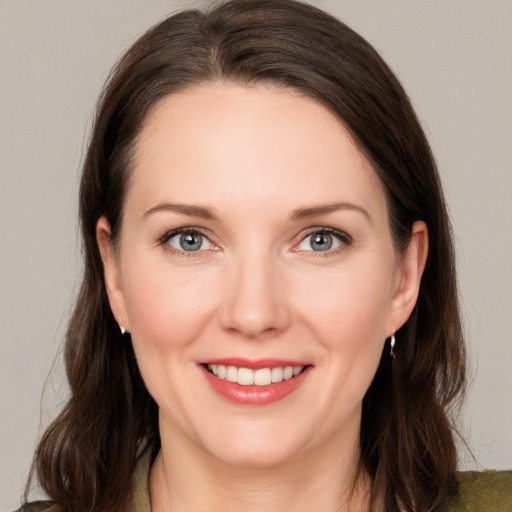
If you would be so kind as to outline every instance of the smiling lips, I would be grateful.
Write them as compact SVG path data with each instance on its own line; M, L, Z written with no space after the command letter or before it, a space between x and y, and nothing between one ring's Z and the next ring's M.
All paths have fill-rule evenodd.
M230 382L246 386L250 385L265 386L287 380L301 373L305 366L291 366L270 368L270 367L254 370L242 367L208 364L207 369L220 379L224 379Z
M309 373L311 365L288 361L262 360L255 362L240 360L224 360L222 361L212 361L201 365L209 383L215 391L228 400L240 405L266 405L277 401L288 395L299 387Z

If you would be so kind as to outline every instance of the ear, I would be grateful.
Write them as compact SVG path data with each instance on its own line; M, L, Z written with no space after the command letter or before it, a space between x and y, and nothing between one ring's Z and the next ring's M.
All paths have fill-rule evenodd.
M415 221L412 227L411 235L409 243L399 263L399 277L397 286L390 304L389 319L389 336L393 333L395 329L398 330L408 319L416 303L419 292L422 275L425 267L428 253L428 229L426 225L423 221Z
M117 255L115 253L112 242L110 225L106 217L102 216L98 221L96 227L96 237L104 268L104 279L110 306L113 314L120 326L124 327L129 333L130 329L122 283L120 266Z

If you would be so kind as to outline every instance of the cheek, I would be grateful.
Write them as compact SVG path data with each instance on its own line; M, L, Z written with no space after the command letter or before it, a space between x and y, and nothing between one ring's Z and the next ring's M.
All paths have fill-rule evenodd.
M184 383L192 382L195 377L195 364L190 364L197 359L198 349L196 341L204 335L214 310L215 295L213 291L217 289L214 276L198 269L194 269L194 277L185 269L172 267L160 258L141 257L134 254L124 260L125 267L123 275L127 277L123 282L127 312L129 317L131 337L139 368L147 389L162 410L176 412L175 420L185 428L187 404L192 392L188 387L183 389ZM201 403L202 396L196 396L193 402Z
M295 297L301 297L301 302L296 308L302 312L302 320L314 337L322 347L320 365L329 369L327 381L331 382L331 389L344 389L344 398L340 403L342 407L350 408L350 404L359 403L369 386L375 374L381 357L386 335L388 313L392 292L392 263L381 259L380 263L350 267L330 274L328 279L302 280L301 290L296 290Z
M193 277L189 271L148 259L144 261L135 258L127 263L125 275L130 277L124 283L124 291L132 338L149 346L158 345L168 349L191 342L203 328L204 322L214 309L215 295L212 291L217 289L213 273L202 272L199 267L194 270ZM142 273L136 269L145 269Z

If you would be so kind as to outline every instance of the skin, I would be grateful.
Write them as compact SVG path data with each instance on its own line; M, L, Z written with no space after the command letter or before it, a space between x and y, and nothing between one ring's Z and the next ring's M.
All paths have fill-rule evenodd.
M97 224L97 236L104 263L107 289L113 313L130 332L144 382L159 406L162 449L151 471L150 489L152 510L168 510L331 511L345 510L358 459L358 442L362 400L376 371L386 339L405 322L414 307L427 252L427 227L416 221L407 252L398 256L393 248L384 189L372 166L356 146L342 123L325 107L292 91L263 86L251 87L217 84L194 88L163 99L148 116L138 142L124 208L119 246L112 246L108 221L103 217ZM227 357L295 359L313 365L302 386L280 401L266 406L237 406L218 395L208 384L197 362ZM168 231L189 226L205 234L202 250L187 253L179 247L179 236L162 238ZM342 232L341 239L333 235L333 248L327 251L313 251L310 234L331 228ZM357 483L350 510L367 510L369 482L364 475ZM198 211L178 212L162 204L193 205L208 209L216 218L197 216ZM327 212L299 216L298 210L343 203L343 207Z

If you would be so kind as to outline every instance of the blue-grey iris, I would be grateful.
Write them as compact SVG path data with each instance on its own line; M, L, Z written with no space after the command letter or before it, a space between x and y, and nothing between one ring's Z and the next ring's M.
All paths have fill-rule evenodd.
M310 243L311 247L314 251L326 251L332 248L333 242L333 238L331 234L325 233L317 233L312 236Z
M180 244L184 251L196 251L200 249L202 245L203 241L202 235L195 233L188 233L180 235Z

